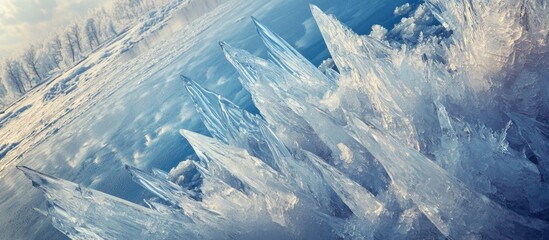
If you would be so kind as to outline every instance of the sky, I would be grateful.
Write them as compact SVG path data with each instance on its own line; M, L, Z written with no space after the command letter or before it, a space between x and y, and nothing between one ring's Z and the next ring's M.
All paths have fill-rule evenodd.
M59 28L68 24L79 16L86 15L90 9L94 9L109 0L0 0L0 58L13 56L18 54L27 46L51 35L51 33L56 32Z

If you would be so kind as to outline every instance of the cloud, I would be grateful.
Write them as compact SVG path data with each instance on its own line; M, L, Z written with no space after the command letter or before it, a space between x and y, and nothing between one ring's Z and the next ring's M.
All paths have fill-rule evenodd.
M53 16L53 12L57 5L56 0L4 0L5 2L2 7L4 9L0 17L0 23L6 25L10 25L23 23L34 24L50 20Z

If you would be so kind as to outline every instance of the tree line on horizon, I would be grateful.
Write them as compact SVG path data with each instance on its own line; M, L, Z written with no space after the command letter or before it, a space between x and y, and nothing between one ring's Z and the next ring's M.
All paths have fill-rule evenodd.
M58 32L54 33L49 37L35 42L24 49L17 56L0 59L0 110L23 95L30 90L41 83L49 80L72 67L83 59L108 40L119 35L127 25L138 19L149 11L156 8L169 0L114 0L111 8L101 7L90 12L87 17L82 17Z

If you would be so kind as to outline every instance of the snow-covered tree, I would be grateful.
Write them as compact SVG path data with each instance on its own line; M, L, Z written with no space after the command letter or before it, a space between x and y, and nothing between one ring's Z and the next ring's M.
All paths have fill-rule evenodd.
M26 49L21 49L23 55L10 59L5 59L0 56L0 62L4 62L3 71L3 79L5 94L0 95L0 103L8 96L15 96L23 94L31 88L36 82L40 82L52 77L52 75L71 67L78 61L91 52L105 41L116 36L125 28L134 21L141 17L145 13L172 0L113 0L112 8L103 7L90 11L88 15L84 16L80 19L75 19L75 21L65 27L46 40L35 42L31 46Z
M94 49L94 45L98 47L100 43L98 35L98 32L95 21L93 18L89 18L86 22L85 28L85 32L88 42L91 51L92 50Z
M52 40L47 46L47 54L49 58L56 68L61 69L61 64L63 61L63 57L62 50L63 46L59 35L55 35Z
M24 53L23 56L23 60L26 66L29 70L33 72L33 73L37 78L39 82L41 82L43 78L38 70L38 59L36 50L35 46L31 45ZM30 81L31 85L32 88L32 81Z
M71 63L72 64L76 62L76 47L70 32L66 32L65 35L65 42L66 47L65 49L72 60Z
M5 63L5 73L8 85L10 85L15 89L16 93L21 94L25 93L26 92L26 88L24 83L23 80L25 77L26 73L22 67L21 63L15 60L8 59Z
M80 32L80 27L77 25L79 24L75 24L71 26L71 32L73 40L75 45L78 49L79 53L80 53L84 52L82 51L81 40L82 40Z

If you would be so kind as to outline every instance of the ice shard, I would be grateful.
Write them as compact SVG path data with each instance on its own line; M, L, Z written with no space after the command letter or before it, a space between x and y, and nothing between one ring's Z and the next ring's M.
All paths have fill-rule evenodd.
M440 102L436 102L437 112L439 122L442 134L440 140L441 142L442 156L437 157L438 162L440 166L450 172L456 171L458 165L460 160L459 141L457 134L452 125L452 122L445 107Z
M248 197L252 199L255 207L256 214L266 211L272 222L287 229L293 236L306 236L312 232L321 230L326 237L340 231L334 231L334 226L340 225L340 221L322 212L312 200L310 196L305 195L294 186L289 179L285 178L260 160L250 155L244 150L226 145L214 139L195 133L189 131L181 130L181 134L188 140L196 151L201 153L202 158L206 157L210 159L209 161L216 161L228 171L239 179L248 186Z
M319 170L326 181L332 188L351 209L356 216L363 219L367 222L374 221L378 219L380 215L384 210L383 204L376 199L369 191L347 177L341 172L324 162L324 161L313 154L307 153L308 157L313 164Z
M165 239L186 237L191 238L199 238L210 237L207 232L198 232L191 222L179 221L154 211L127 201L106 194L101 192L89 189L77 184L47 175L23 166L17 167L32 181L33 185L43 191L48 203L48 216L52 218L53 223L56 228L72 239L121 239L126 238L143 239Z
M296 81L288 82L292 86L302 88L313 96L321 98L327 93L337 87L333 77L331 78L324 74L287 42L277 34L273 32L255 18L252 19L263 42L269 51L275 62L288 71L296 77Z
M168 179L168 174L170 174L166 172L159 169L154 168L153 170L152 168L152 171L153 175L159 178L164 179Z
M367 97L374 110L374 116L360 116L366 118L377 117L385 129L387 129L409 145L419 149L419 145L416 131L410 118L405 111L404 106L411 98L406 99L405 93L413 94L416 90L400 78L393 62L395 51L385 44L375 39L357 35L334 18L323 13L318 7L311 5L311 10L325 40L329 50L338 68L344 77L341 81L343 84L359 86L356 98ZM347 109L360 115L364 109Z
M523 214L539 211L539 204L544 205L543 196L546 188L542 182L540 174L535 164L530 161L523 152L510 148L506 138L510 125L500 131L494 131L482 125L470 124L450 117L441 103L437 103L441 125L440 145L435 148L433 160L450 174L464 183L470 189L483 194L500 204L504 204L507 208Z
M130 166L126 166L126 170L132 175L134 181L161 198L175 206L181 205L180 201L183 199L190 198L195 199L200 197L196 193L186 190L172 182L162 178L149 174L138 169Z
M507 238L541 238L549 233L549 224L543 221L523 216L504 208L490 200L485 196L472 191L433 162L415 150L405 146L393 137L380 131L377 127L365 123L351 115L349 127L350 132L376 156L387 170L395 186L403 197L411 199L445 236L452 238L472 237Z
M538 167L541 174L545 182L549 182L549 126L548 126L529 117L518 113L509 113L508 115L519 128L521 136L525 139L528 145L537 157L539 162Z
M318 138L312 129L302 117L296 114L285 105L284 100L281 96L277 95L271 85L279 85L283 90L292 91L296 94L300 95L304 100L309 94L298 88L293 88L289 89L290 85L284 83L293 79L286 79L282 74L284 70L280 68L274 69L269 67L274 65L270 62L257 57L243 50L237 49L227 44L222 42L221 45L227 59L237 70L241 76L241 80L243 85L252 95L254 102L266 120L276 133L279 138L284 144L292 149L297 149L302 148L322 157L326 157L330 155L329 150Z
M224 168L248 186L250 190L265 197L269 201L278 201L278 205L291 209L297 203L298 199L292 192L291 188L283 177L273 169L258 159L250 155L244 150L223 144L213 139L189 131L181 130L181 134L188 140L196 151L202 153L200 156L209 158L209 161L214 161ZM283 221L283 214L282 209L273 209L273 218L278 218Z
M476 80L475 82L469 81L468 84L478 90L484 90L491 87L495 83L496 79L491 79L500 71L504 70L506 59L512 58L515 46L523 30L520 20L521 11L516 10L521 9L522 1L495 1L491 4L484 4L472 1L452 1L430 0L425 2L430 8L434 15L445 27L454 32L450 38L454 41L450 49L451 53L450 61L467 69L463 74L468 74L469 80ZM506 20L504 24L501 21L504 17Z
M271 129L267 126L263 124L259 126L259 129L272 155L274 160L276 161L281 173L287 175L291 170L288 162L286 159L292 158L292 154L282 142Z
M254 156L259 158L275 169L279 169L260 130L260 125L267 125L267 123L259 117L249 113L223 97L205 89L189 78L182 76L186 83L186 88L196 106L196 108L200 115L209 132L217 139L231 145L246 149Z
M284 71L268 61L255 57L247 55L241 56L247 54L242 50L237 50L226 46L226 50L232 58L230 59L240 66L242 70L254 75L254 81L261 83L255 85L250 90L254 98L259 99L266 96L264 94L269 94L279 103L270 102L269 107L275 107L280 105L280 109L288 109L284 114L302 122L308 129L296 129L300 131L305 130L316 139L307 139L309 141L318 139L319 143L326 147L331 154L329 155L325 154L326 150L318 149L319 145L315 145L316 154L327 160L351 176L372 191L376 193L384 190L387 186L386 176L383 170L367 152L363 147L342 130L341 123L338 127L337 119L322 112L320 103L307 101L309 100L298 91L290 90L291 82L297 82L296 77ZM306 146L307 142L298 141L299 139L294 139L298 144ZM273 122L274 127L284 123ZM323 153L324 155L317 154L319 152ZM238 51L240 54L233 54ZM305 150L310 150L304 147Z
M135 181L157 196L170 203L172 206L166 206L160 203L155 203L151 201L146 202L152 204L157 210L171 214L172 217L178 218L187 219L195 224L195 228L213 232L222 231L229 235L239 235L238 232L245 232L244 226L250 224L250 221L255 221L258 225L262 219L244 218L237 220L228 221L230 217L233 217L244 209L252 210L255 207L251 199L237 189L233 188L214 176L210 176L207 170L201 170L204 179L201 185L201 192L199 200L192 194L171 182L146 173L138 169L129 166L125 168L133 175ZM230 233L226 229L231 229Z
M282 172L285 176L296 189L303 194L309 196L314 199L312 204L318 206L326 211L327 214L336 215L346 211L346 207L340 198L334 197L334 191L327 186L325 182L318 173L314 170L314 166L310 164L309 158L300 151L295 154L290 153L288 150L270 129L262 128L264 135L275 158L279 160Z

